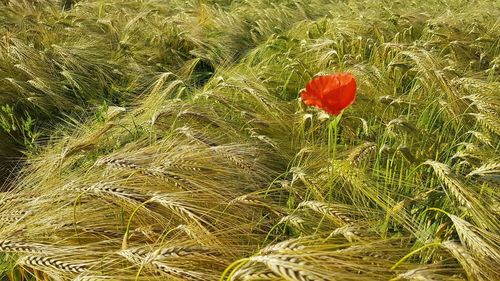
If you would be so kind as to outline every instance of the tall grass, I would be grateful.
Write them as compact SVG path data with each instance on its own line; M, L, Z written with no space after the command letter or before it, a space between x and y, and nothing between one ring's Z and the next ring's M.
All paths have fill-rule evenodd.
M56 119L43 110L66 116L57 133L43 133L50 137L41 149L30 156L8 191L0 193L0 275L7 280L479 280L494 280L500 276L499 148L500 100L498 96L499 21L500 5L494 1L428 1L422 4L409 1L259 1L173 1L168 5L161 1L80 1L61 9L62 2L5 2L0 19L16 30L6 44L17 53L28 52L13 63L10 57L0 64L19 69L16 87L1 84L1 90L17 89L16 95L5 94L7 105L17 104L39 122L53 125ZM301 89L315 74L350 71L358 80L358 100L342 114L335 140L330 131L331 116L303 105L297 97ZM20 14L37 14L46 24L23 23ZM31 30L47 29L48 35L27 36ZM110 106L88 111L89 104L96 106L105 99ZM31 107L29 94L40 98ZM45 46L38 49L30 41Z

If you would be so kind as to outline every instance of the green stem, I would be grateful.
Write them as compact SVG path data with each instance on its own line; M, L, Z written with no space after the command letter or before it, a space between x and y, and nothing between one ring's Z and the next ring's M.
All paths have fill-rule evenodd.
M127 224L125 233L123 238L122 245L122 250L124 250L128 248L128 238L132 220L134 216L139 210L139 209L147 204L151 201L151 199L144 202L134 209L130 216Z
M249 260L249 258L244 258L234 262L227 267L222 274L219 280L219 281L230 280L234 275L236 271L246 264ZM226 274L227 276L229 272L230 273L228 277L226 278Z
M440 242L435 242L423 246L413 251L406 255L390 268L393 270L399 266L402 263L416 253L430 247L438 246L442 243Z
M328 140L329 149L332 148L332 163L336 158L337 143L338 135L338 125L340 122L342 116L342 112L332 120L329 125L329 135ZM333 130L333 136L332 133L332 128Z
M337 141L338 137L338 128L337 126L338 122L336 122L334 128L334 133L333 148L333 152L332 159L335 160L336 158Z

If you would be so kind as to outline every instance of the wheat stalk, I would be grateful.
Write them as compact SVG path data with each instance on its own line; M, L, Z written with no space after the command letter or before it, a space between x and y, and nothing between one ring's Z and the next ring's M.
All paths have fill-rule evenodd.
M474 254L484 259L491 259L495 263L500 264L500 236L493 233L488 232L475 226L464 220L454 215L449 215L461 240L463 244L468 246Z
M34 256L30 255L22 257L18 260L18 264L26 266L44 271L45 270L53 270L72 273L80 273L84 272L88 270L88 264L66 262L53 257L43 256Z
M436 161L428 160L424 164L430 165L434 170L434 171L441 181L442 180L445 185L450 191L452 195L454 195L458 202L465 206L469 208L473 208L473 203L471 202L473 197L469 192L465 186L453 175L447 165Z
M485 271L484 272L485 268L480 265L480 261L476 260L473 256L470 255L466 248L455 242L450 241L446 241L441 243L442 247L448 250L460 263L464 269L467 274L468 278L472 280L484 281L491 280L490 277L495 275L488 277L489 273Z
M288 281L326 281L327 279L307 270L308 265L305 261L301 261L300 259L283 255L268 255L266 256L255 256L250 258L250 261L259 262L264 264L274 273L279 275Z

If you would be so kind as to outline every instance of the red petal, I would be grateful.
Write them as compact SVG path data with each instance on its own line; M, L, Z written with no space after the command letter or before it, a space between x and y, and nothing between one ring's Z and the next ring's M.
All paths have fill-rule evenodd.
M316 97L311 95L309 92L306 91L301 93L301 98L306 105L311 106L321 107L322 105L322 103L320 99Z
M356 83L354 79L352 79L338 90L341 91L341 95L339 97L339 106L343 109L347 108L347 107L353 103L356 97Z
M310 81L306 86L306 92L301 93L301 97L305 104L318 107L333 115L337 115L344 109L355 101L356 83L353 75L349 73L336 73L338 74L326 75L317 77Z
M306 86L306 90L309 95L319 98L322 96L322 91L324 82L323 81L322 76L318 77L317 77L310 81Z
M335 90L341 86L340 82L336 74L333 75L323 76L324 78L324 82L322 92L323 97L324 97L330 93L335 91Z

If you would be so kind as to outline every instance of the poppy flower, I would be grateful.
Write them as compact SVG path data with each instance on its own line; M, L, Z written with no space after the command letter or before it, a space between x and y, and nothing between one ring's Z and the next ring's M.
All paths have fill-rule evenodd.
M317 107L332 115L337 115L354 102L356 95L356 82L354 76L349 73L335 73L335 74L319 76L311 80L306 86L306 90L301 93L301 98L305 105Z

